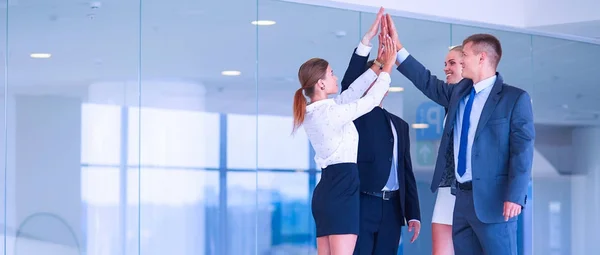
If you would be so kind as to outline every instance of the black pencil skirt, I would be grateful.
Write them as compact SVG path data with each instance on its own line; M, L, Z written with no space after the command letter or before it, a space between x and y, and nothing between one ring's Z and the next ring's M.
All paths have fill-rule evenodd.
M360 185L357 165L354 163L340 163L329 166L322 170L321 178L314 191L312 199L312 213L315 221L317 237L342 234L359 234L359 214L360 210L359 193L359 187Z

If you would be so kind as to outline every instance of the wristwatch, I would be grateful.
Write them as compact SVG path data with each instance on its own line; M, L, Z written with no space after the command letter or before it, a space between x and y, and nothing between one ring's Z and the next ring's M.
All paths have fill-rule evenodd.
M374 63L376 65L378 65L380 70L382 70L384 65L377 60L374 60L373 64Z

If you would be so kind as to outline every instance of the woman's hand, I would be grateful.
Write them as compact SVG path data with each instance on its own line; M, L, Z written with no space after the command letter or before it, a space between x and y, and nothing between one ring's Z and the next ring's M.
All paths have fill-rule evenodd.
M383 64L383 69L382 71L389 73L390 73L396 61L397 52L394 41L392 39L389 35L380 36L383 40L379 39L384 43L380 46L380 51L382 51L382 55L381 58L377 58L379 63Z
M381 7L378 13L374 22L369 29L362 38L361 43L366 46L370 46L370 42L377 34L381 21L385 18L383 12L384 14L384 9L385 8Z

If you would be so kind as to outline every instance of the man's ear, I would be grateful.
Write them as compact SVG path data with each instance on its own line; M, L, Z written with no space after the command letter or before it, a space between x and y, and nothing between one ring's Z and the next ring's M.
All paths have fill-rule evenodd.
M488 52L482 51L480 55L480 63L483 63L485 59L486 60L488 58L487 53Z

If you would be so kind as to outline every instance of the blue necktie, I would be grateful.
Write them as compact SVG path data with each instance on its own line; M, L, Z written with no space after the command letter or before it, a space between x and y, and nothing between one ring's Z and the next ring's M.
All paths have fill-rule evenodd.
M462 124L460 136L460 140L457 171L461 177L465 174L466 170L466 156L468 140L468 136L470 123L470 117L472 106L474 100L475 94L475 89L472 87L469 97L468 101L465 107L464 112L462 119Z

